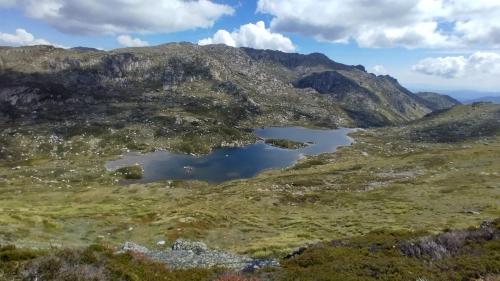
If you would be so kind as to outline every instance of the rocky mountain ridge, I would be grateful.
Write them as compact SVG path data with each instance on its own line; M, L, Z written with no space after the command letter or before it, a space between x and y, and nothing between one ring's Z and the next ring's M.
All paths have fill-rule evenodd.
M350 66L334 62L324 55L316 53L308 55L283 53L276 51L229 47L220 45L200 46L184 43L174 43L154 47L119 49L110 51L81 48L65 50L47 46L39 46L14 48L0 47L0 101L4 119L16 119L22 117L40 118L40 112L57 112L59 116L71 113L72 115L93 112L96 105L136 101L144 105L154 100L168 103L172 106L197 110L206 109L207 102L218 106L223 111L237 112L235 123L251 120L250 123L283 123L304 120L314 124L333 127L340 126L359 126L363 127L399 124L422 117L432 110L391 77L374 75L366 72L363 66ZM64 105L63 113L60 105Z

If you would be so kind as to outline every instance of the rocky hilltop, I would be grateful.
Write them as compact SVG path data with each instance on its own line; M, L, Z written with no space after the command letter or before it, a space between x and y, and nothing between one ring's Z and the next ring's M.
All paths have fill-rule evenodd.
M69 116L85 116L87 121L91 115L112 116L116 115L111 106L120 103L136 103L144 107L142 112L128 112L140 119L143 113L151 117L161 115L161 108L175 108L195 114L203 112L213 120L199 122L218 122L230 126L243 123L260 124L274 124L304 122L330 127L343 126L358 126L363 127L399 124L422 117L433 110L428 105L389 76L376 76L366 72L363 66L351 66L334 62L324 55L316 53L308 55L292 54L275 51L243 48L233 48L221 45L199 46L187 43L175 43L153 47L120 49L107 52L88 48L61 49L45 46L11 48L5 47L0 48L0 105L3 120L39 120ZM108 110L103 112L102 105L109 105Z
M454 107L430 114L422 119L412 122L410 125L402 127L400 135L404 135L408 136L414 141L422 141L442 143L454 143L472 139L483 139L484 141L488 138L500 135L500 106L492 103L477 103L470 105L459 105Z
M426 105L426 106L434 111L442 110L450 108L454 106L462 104L459 101L449 96L431 92L418 92L417 96L422 99L422 103Z

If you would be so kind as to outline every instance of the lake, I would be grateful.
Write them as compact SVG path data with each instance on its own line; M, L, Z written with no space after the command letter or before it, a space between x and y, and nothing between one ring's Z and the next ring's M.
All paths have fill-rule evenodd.
M305 156L334 152L338 147L351 145L353 141L348 135L353 129L343 128L330 130L316 129L311 129L300 127L270 127L255 129L255 134L262 139L284 139L298 142L307 143L307 146L296 149L286 149L273 146L261 140L253 144L235 148L219 148L206 155L196 156L166 151L159 151L145 154L129 153L117 160L107 162L106 169L115 170L121 167L129 166L139 163L145 168L143 178L134 182L146 183L162 180L201 180L216 183L237 179L253 177L265 170L289 167Z

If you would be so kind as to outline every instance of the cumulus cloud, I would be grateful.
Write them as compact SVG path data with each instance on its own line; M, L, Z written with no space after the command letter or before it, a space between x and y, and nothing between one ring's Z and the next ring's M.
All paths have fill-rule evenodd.
M278 50L286 52L290 52L295 51L295 46L289 38L281 34L271 32L265 25L264 21L260 21L255 24L250 23L240 26L240 28L232 32L229 32L225 30L218 30L212 37L203 39L198 42L199 45L220 44L225 44L234 47L250 47L258 49L267 49Z
M21 28L17 28L14 34L0 32L0 45L17 46L24 46L29 45L27 46L38 45L52 45L58 47L64 48L64 46L53 44L48 41L44 39L39 38L35 38L34 35Z
M418 48L468 48L472 47L493 48L500 47L500 1L482 0L410 0L406 1L386 0L369 1L360 0L258 0L258 11L272 15L271 30L279 32L295 32L308 36L312 36L321 41L338 42L348 42L353 40L363 47L395 47Z
M104 1L98 0L21 0L19 4L28 16L44 21L61 31L70 33L87 34L146 32L173 32L199 28L211 27L217 19L225 15L230 15L235 11L231 6L215 3L210 0L192 0L188 1L180 0L108 0Z
M375 65L372 69L373 73L377 75L387 75L388 73L387 69L382 65Z
M476 52L467 57L463 56L452 56L431 58L427 58L422 60L412 67L412 70L423 74L442 77L451 79L452 78L459 78L467 76L490 75L500 75L500 54L492 52Z
M447 57L427 58L422 60L412 67L414 71L429 75L440 76L446 78L454 78L464 76L467 63L467 59L462 56L457 56L453 57Z
M132 38L131 36L127 35L121 35L117 37L117 40L120 45L127 47L140 47L149 46L149 43L138 38Z

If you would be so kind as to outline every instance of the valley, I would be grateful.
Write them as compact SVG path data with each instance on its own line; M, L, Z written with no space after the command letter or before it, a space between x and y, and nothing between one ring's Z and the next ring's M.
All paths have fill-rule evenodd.
M440 233L446 229L465 229L500 218L500 106L488 103L461 105L440 96L414 94L404 88L393 77L370 74L361 66L349 66L337 63L320 54L303 55L214 45L201 47L183 42L155 47L124 49L107 52L95 50L66 50L43 46L0 49L0 221L0 244L43 252L27 256L49 255L52 248L87 249L120 269L137 261L128 256L116 261L110 251L129 241L154 249L171 246L178 238L204 242L211 247L255 258L276 258L286 265L268 276L269 280L293 280L293 273L312 274L296 268L318 258L312 250L289 261L282 259L297 248L309 245L324 245L332 241L358 239L363 248L370 248L371 242L401 235L406 238ZM309 128L364 128L348 134L354 141L353 145L338 148L336 152L306 157L291 167L267 170L253 177L213 183L194 180L163 180L147 183L122 184L125 177L139 177L136 170L118 173L106 169L105 163L131 151L145 153L163 150L202 156L216 149L249 145L258 140L253 129L268 126L301 126ZM479 242L477 260L447 260L440 265L444 272L463 262L474 268L459 277L470 278L487 274L500 274L500 268L492 260L498 249L498 238ZM316 250L321 257L349 256L352 246L342 244L342 248ZM176 272L171 280L192 274L203 277L185 280L204 280L216 273L206 269ZM410 263L418 274L441 277L437 272L410 259ZM357 279L346 273L343 280L408 280L406 273L392 279ZM388 245L381 242L384 255L393 255ZM487 268L476 267L485 260L491 261ZM327 268L331 265L322 259L317 264ZM147 270L164 270L140 263ZM391 266L381 262L380 270Z

